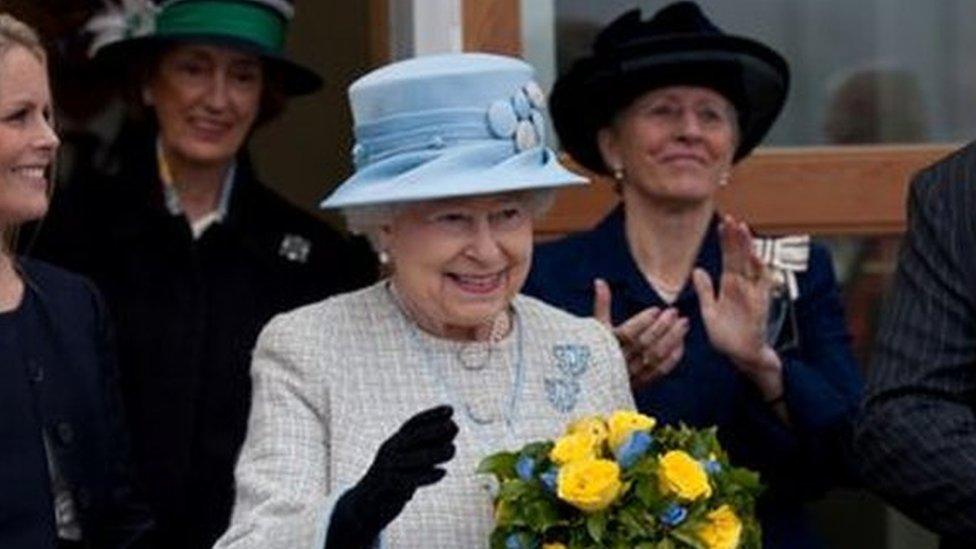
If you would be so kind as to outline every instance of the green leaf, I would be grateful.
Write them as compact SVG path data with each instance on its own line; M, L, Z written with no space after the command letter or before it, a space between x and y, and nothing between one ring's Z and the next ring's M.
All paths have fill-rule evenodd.
M617 520L624 529L632 536L643 537L652 535L655 521L651 516L643 514L640 510L633 507L620 508L617 514Z
M515 478L513 479L504 480L501 484L498 495L499 499L510 500L515 500L530 494L539 492L539 488L530 483Z
M666 538L656 543L655 549L675 549L675 545L673 541L667 538Z
M606 532L607 522L607 517L606 512L599 512L588 515L586 521L586 528L591 538L598 543L602 542L604 536Z
M518 455L510 452L499 452L483 459L479 464L477 468L477 473L491 474L500 480L515 478L516 476L515 466L518 459Z
M708 549L708 547L700 540L695 536L679 529L671 531L671 536L680 541L695 549Z
M560 519L557 507L549 498L534 498L530 501L527 501L524 505L524 516L527 524L534 532L541 533L554 526L560 523Z
M533 458L538 462L540 462L544 459L548 459L548 456L554 445L554 443L550 441L540 441L536 442L530 443L523 447L519 454L529 456Z

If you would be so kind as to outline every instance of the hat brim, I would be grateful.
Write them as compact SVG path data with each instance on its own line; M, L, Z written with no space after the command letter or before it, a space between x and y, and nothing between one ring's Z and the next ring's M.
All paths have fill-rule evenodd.
M119 67L128 66L143 61L146 55L159 48L177 44L204 44L231 48L246 53L256 55L281 70L281 83L284 93L289 96L300 96L313 93L322 88L323 80L318 73L284 56L281 52L271 51L255 43L230 36L210 34L193 34L187 33L162 36L151 35L126 39L106 45L98 51L93 61L104 69L110 70Z
M427 150L398 155L368 166L356 172L320 203L320 208L326 209L434 200L553 188L588 183L587 179L563 167L558 161L555 152L540 146L514 155L510 151L511 143L491 142L453 147L446 150Z
M614 115L642 94L657 88L674 85L694 85L713 89L728 99L736 109L739 125L739 141L734 157L735 162L745 157L760 143L782 110L789 87L789 69L784 59L770 48L753 40L735 36L676 35L634 42L610 55L599 55L578 60L555 84L549 101L554 125L563 147L580 164L598 173L609 173L597 146L596 133L611 122Z

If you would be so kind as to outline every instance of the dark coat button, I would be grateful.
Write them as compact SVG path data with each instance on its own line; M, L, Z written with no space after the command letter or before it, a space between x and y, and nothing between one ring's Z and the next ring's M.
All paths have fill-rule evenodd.
M77 490L76 496L76 500L78 505L81 509L87 509L91 507L92 501L91 495L89 491L85 488L81 488Z
M28 359L27 363L27 367L28 373L30 380L34 383L39 383L43 381L44 377L44 373L42 365L38 361L34 359Z
M57 434L58 438L63 445L68 445L72 444L74 437L74 432L73 428L70 423L66 422L60 422L57 426Z

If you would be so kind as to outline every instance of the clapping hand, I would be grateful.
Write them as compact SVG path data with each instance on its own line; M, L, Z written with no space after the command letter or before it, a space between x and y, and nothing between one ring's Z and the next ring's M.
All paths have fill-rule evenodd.
M748 226L725 214L718 228L720 238L723 266L717 295L708 272L696 267L692 275L695 288L698 295L704 324L710 341L715 348L730 358L737 368L753 380L768 399L782 394L782 363L766 340L766 327L774 281L765 266L753 251L752 240Z
M632 388L637 389L670 373L679 364L684 352L684 338L689 328L688 319L680 316L675 308L650 307L633 316L616 327L612 327L611 310L611 302L612 298L610 288L604 280L597 279L594 284L594 317L613 331L620 345L626 360Z
M451 460L455 453L454 439L458 432L458 427L452 418L453 410L450 406L438 406L421 412L404 422L399 429L380 446L369 469L357 484L346 492L337 502L331 518L326 547L358 548L369 547L384 528L399 514L418 488L436 483L447 473L439 465Z

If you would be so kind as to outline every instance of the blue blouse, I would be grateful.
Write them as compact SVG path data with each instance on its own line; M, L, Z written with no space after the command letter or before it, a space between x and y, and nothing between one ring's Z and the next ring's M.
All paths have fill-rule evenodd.
M854 480L850 451L851 430L862 392L862 378L852 353L829 251L815 243L811 248L807 271L797 274L799 296L794 302L784 295L773 306L775 321L772 339L783 364L785 402L789 412L790 426L778 419L751 382L709 342L693 285L687 283L672 306L690 321L683 358L675 371L635 392L637 408L668 424L682 422L698 428L717 426L719 439L735 464L759 471L767 489L758 506L764 533L764 548L800 548L824 546L804 517L803 502L820 494L833 485ZM623 210L620 206L592 230L536 247L531 274L523 291L580 316L592 315L594 278L604 278L612 290L612 319L615 326L650 306L669 307L646 280L630 254L625 235ZM695 264L708 272L717 288L722 268L717 216L709 226Z

